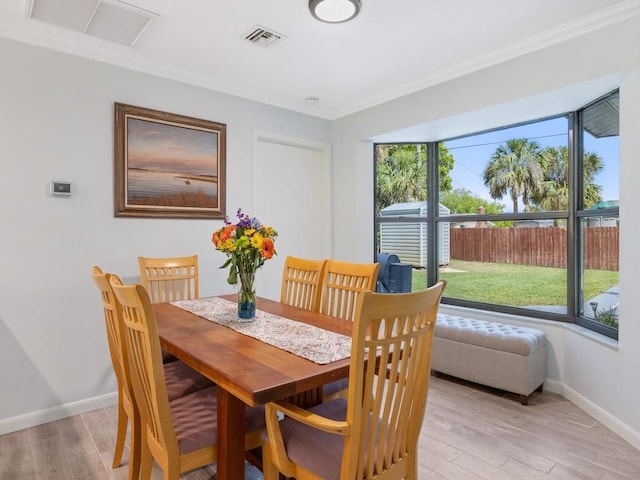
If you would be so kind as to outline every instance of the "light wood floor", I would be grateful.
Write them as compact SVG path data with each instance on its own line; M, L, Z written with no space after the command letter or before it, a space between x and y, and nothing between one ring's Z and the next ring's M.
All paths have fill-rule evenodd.
M504 480L508 479L543 480L587 479L591 480L640 479L640 452L622 440L575 406L557 395L545 392L533 396L528 407L522 406L507 395L447 378L432 377L426 416L419 445L419 480ZM78 480L127 479L127 465L117 469L111 468L115 431L115 408L107 408L2 436L0 436L0 480ZM184 480L211 480L215 478L215 468L211 466L183 475ZM163 478L158 469L153 475L154 480Z

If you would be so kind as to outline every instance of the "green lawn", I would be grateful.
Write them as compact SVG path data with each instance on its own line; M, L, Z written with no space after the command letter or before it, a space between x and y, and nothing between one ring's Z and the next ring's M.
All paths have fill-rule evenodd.
M440 272L440 277L448 281L445 293L446 297L471 300L502 305L516 306L537 305L566 305L566 269L550 268L505 264L457 261L453 261L448 269ZM618 284L618 272L595 270L587 270L584 281L584 299L590 299ZM412 290L420 290L426 288L426 271L413 269Z

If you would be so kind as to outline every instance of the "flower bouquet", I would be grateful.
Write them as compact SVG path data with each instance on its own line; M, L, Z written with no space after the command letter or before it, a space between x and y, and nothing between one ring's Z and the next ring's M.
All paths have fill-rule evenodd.
M240 279L240 287L238 295L238 315L240 319L251 320L255 317L255 291L254 287L255 273L265 262L276 254L274 240L277 236L277 232L271 227L265 227L257 218L246 215L239 208L236 215L238 221L234 224L226 217L223 227L213 233L212 241L216 249L226 254L228 258L220 268L229 268L228 283L235 286Z

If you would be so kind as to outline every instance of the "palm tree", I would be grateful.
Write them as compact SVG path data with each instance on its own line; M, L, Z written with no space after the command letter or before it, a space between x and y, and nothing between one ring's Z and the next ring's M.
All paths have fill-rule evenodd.
M522 138L506 140L506 144L498 147L492 156L490 161L483 173L484 184L489 188L490 195L495 199L500 199L507 193L513 202L513 212L518 213L518 199L521 198L526 209L533 200L540 192L544 178L544 170L543 160L540 156L540 145L536 141Z
M555 210L566 210L568 206L568 157L568 149L565 145L561 147L549 147L542 151L540 155L546 166L542 192L535 199L536 203L543 209L548 211ZM595 177L603 168L602 158L595 152L585 152L583 156L583 169L584 209L602 201L600 186L593 183Z
M583 193L584 208L588 208L603 200L601 193L602 191L602 187L593 183L595 177L604 167L602 158L596 152L585 152L583 156L583 174L584 195Z
M416 144L377 144L376 149L376 193L377 197L376 208L376 216L380 209L395 203L413 201L426 200L427 164L427 154L426 145ZM453 156L441 141L438 145L439 151L439 184L440 192L450 191L452 187L452 181L450 173L454 166L454 160Z
M379 207L383 208L394 203L426 200L426 164L417 153L404 150L398 150L390 157L380 159L377 168L377 184Z
M558 147L549 147L543 150L540 155L545 160L546 168L545 177L542 190L535 200L536 204L546 211L563 210L568 209L568 150L566 146Z

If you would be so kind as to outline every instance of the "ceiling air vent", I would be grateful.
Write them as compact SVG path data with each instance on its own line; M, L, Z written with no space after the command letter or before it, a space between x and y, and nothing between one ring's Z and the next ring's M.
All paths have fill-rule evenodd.
M153 18L157 17L157 14L122 1L86 0L79 2L75 0L32 0L29 12L29 17L41 21L125 45L132 46L136 43Z
M286 36L264 27L259 25L254 26L244 36L245 39L258 46L267 47L271 46L286 37Z

